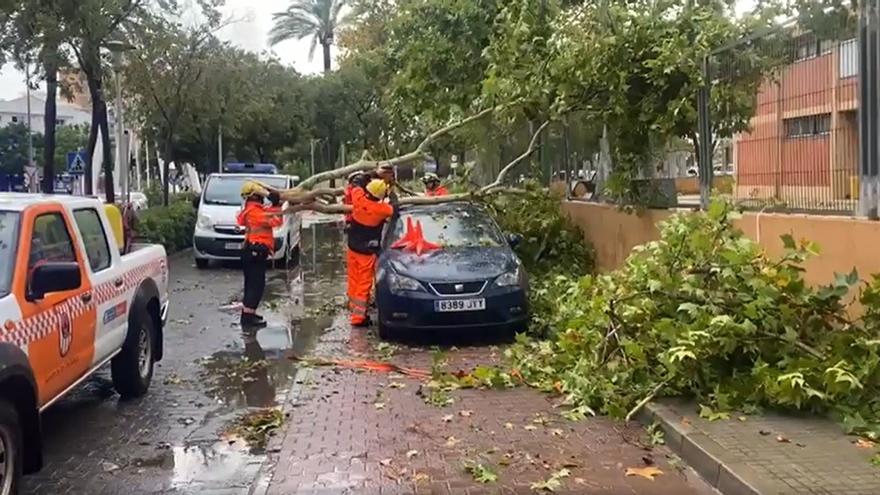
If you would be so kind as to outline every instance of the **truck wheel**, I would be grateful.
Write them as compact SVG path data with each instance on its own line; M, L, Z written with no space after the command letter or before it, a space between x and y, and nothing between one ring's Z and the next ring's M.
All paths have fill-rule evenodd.
M197 268L200 269L204 269L208 268L209 264L209 259L195 258L195 263Z
M18 412L10 402L4 399L0 399L0 495L14 495L17 491L17 487L23 471L23 438L22 428Z
M131 309L138 312L134 315L134 323L129 325L128 335L121 351L112 361L111 368L113 384L118 393L125 399L143 396L149 388L153 374L155 331L153 319L143 307Z

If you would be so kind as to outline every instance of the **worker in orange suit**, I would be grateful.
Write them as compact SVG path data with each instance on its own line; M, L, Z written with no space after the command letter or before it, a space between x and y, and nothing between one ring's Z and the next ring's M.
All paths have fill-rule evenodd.
M344 189L342 204L350 206L353 204L353 194L358 193L362 193L370 178L369 174L360 171L350 174L347 178L347 183ZM345 223L346 231L350 224L352 215L348 212L345 216Z
M448 189L441 184L441 181L438 175L434 173L427 173L422 179L423 184L425 185L425 196L430 197L441 196L445 196L449 194Z
M261 328L266 326L266 321L256 312L265 291L267 262L274 249L274 228L281 226L283 221L280 205L281 201L279 193L253 181L246 181L241 190L241 195L246 202L237 217L237 223L245 228L245 240L241 255L244 278L244 291L240 321L243 328ZM266 197L271 203L271 207L264 204Z
M347 266L348 274L348 290L351 325L359 327L368 326L370 322L367 311L374 280L377 258L380 251L383 226L388 219L394 215L396 207L384 201L390 186L382 179L373 179L366 186L363 193L353 193L352 218L348 234Z

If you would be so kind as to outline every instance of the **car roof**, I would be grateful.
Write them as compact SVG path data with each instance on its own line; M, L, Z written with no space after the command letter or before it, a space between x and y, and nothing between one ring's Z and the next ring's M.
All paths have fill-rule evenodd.
M214 177L227 178L233 177L238 178L250 178L263 179L280 178L289 179L290 176L282 174L263 174L241 173L213 173L208 177L210 178Z
M13 211L22 211L32 206L47 203L57 203L71 207L95 206L100 201L95 197L89 197L65 195L34 194L29 193L0 192L0 210Z

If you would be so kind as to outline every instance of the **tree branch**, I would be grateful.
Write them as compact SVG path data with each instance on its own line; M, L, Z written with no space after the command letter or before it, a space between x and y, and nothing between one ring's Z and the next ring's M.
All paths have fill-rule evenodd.
M494 112L501 107L495 106L483 110L475 114L444 127L432 133L423 140L414 151L381 162L368 160L363 157L354 164L316 174L302 181L296 189L310 189L319 183L330 180L344 178L355 172L367 171L385 163L395 166L405 165L426 157L428 147L434 142L444 136L464 126L482 118Z
M547 120L534 132L529 145L526 151L502 168L494 182L482 188L482 191L489 191L502 185L508 173L515 167L527 158L532 155L537 148L536 144L538 139L543 132L549 125L551 121Z

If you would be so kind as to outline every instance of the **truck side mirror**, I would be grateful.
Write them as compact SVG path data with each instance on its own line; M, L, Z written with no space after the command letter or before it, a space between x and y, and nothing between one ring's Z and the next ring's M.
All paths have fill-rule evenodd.
M35 267L32 272L27 299L31 301L41 300L49 293L60 292L77 289L81 286L81 274L79 265L75 262L47 262Z

